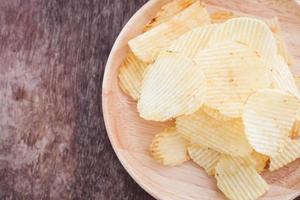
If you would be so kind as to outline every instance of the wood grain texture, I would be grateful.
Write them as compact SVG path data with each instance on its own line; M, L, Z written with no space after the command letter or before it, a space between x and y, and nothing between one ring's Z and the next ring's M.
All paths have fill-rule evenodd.
M0 199L29 199L106 199L110 200L123 199L153 199L132 180L120 164L111 147L105 130L101 108L101 86L104 69L108 54L117 35L125 23L146 0L0 0Z
M189 200L202 199L200 200L225 199L216 187L216 183L214 179L207 176L203 170L199 168L191 162L189 162L181 166L171 168L162 166L154 161L150 156L148 151L148 147L154 134L164 129L168 125L161 123L155 123L150 121L146 121L140 118L136 109L136 103L122 93L118 85L117 75L119 67L128 50L127 41L141 32L143 25L150 19L163 3L170 0L152 0L137 12L122 31L112 50L109 58L107 64L103 82L103 111L105 118L105 122L110 139L119 159L130 174L142 187L156 198L164 200L179 200L184 199ZM215 0L206 0L207 8L211 11L218 9L229 9L240 15L250 15L258 17L272 17L277 16L282 24L284 35L292 54L294 57L294 64L291 70L296 74L300 74L300 40L299 36L300 32L300 7L295 1L289 0L253 0L249 1L233 0L229 1ZM267 200L286 200L295 199L300 193L300 159L278 171L271 173L267 172L263 174L264 177L270 185L270 190L261 198Z

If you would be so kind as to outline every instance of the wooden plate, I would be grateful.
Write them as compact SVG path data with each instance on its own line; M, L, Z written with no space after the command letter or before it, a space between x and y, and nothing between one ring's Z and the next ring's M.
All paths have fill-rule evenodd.
M148 149L149 144L155 133L163 129L167 125L146 121L140 118L136 109L136 103L126 96L122 92L118 86L118 68L126 54L128 50L127 44L128 40L139 34L144 26L153 16L159 8L170 0L152 0L146 4L134 15L123 29L114 45L109 57L104 75L102 101L106 127L110 140L117 155L123 165L129 173L136 181L143 188L157 199L168 200L193 200L191 199L211 200L226 199L217 188L215 180L207 176L204 171L191 162L178 167L165 167L158 164L149 156ZM260 17L269 17L278 16L281 23L288 46L294 58L294 65L292 69L293 73L299 73L300 69L295 67L300 65L300 7L295 0L233 0L229 1L219 0L209 0L206 2L208 10L223 9L231 10L236 13L250 15ZM300 194L300 160L299 160L276 172L270 173L268 172L263 175L270 185L270 190L262 199L275 200L280 200L293 199Z

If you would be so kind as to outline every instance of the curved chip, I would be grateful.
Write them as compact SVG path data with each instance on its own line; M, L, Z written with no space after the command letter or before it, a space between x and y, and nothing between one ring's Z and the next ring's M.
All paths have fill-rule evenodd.
M188 147L188 151L189 155L192 160L206 171L208 175L214 175L215 167L219 159L220 155L221 154L217 152L206 147L202 147L197 145L193 145Z
M160 51L164 50L171 45L174 40L175 40L184 33L194 28L210 23L209 15L208 14L204 7L203 8L198 0L187 8L180 12L169 20L138 36L129 41L129 45L131 49L137 57L141 60L146 63L151 63L155 60L158 55Z
M147 120L160 121L165 121L180 116L180 115L193 113L201 107L203 100L203 94L206 88L204 81L204 76L200 68L191 60L179 54L175 53L163 52L152 66L147 71L143 80L140 99L138 102L138 109L140 116Z
M281 90L287 92L299 98L300 98L300 93L295 80L288 66L280 55L276 55L267 60L267 64L271 67L271 75L273 82L273 88Z
M254 51L245 45L231 41L227 41L203 50L196 56L195 61L203 71L206 79L207 89L205 96L204 105L220 111L220 113L228 117L236 118L241 117L244 106L249 96L259 89L267 88L271 85L270 71L264 60Z
M189 160L187 149L187 147L189 144L176 130L175 128L170 128L160 133L156 134L150 146L150 152L154 159L164 165L171 166L179 165L188 160Z
M138 100L140 93L141 85L143 77L144 71L146 70L147 66L146 64L141 61L131 52L129 52L127 56L124 60L119 70L119 83L120 87L123 91L124 92L134 100Z
M241 43L245 44L251 48L256 51L262 56L267 58L276 54L277 52L277 47L275 39L272 33L266 24L259 20L253 18L245 17L238 18L234 18L227 21L222 24L213 32L212 36L209 41L209 45L217 44L228 40L241 42Z
M268 26L271 30L276 40L277 44L278 54L282 56L287 64L290 65L294 64L293 63L293 59L287 48L287 46L284 40L283 34L280 26L279 21L277 17L275 17L273 18L264 20L264 21Z
M254 150L251 154L250 158L254 161L255 167L257 172L259 173L263 172L266 168L268 164L269 160L269 157L265 155L259 153L255 151Z
M294 140L288 138L284 148L283 147L283 151L279 154L270 158L270 166L269 170L272 171L274 171L294 161L299 158L300 158L300 139Z
M297 111L296 120L294 123L292 130L290 134L290 137L293 139L300 139L299 136L300 138L300 109Z
M251 154L252 150L251 146L248 142L245 134L243 125L240 119L237 119L225 121L219 121L209 116L201 109L195 113L191 115L187 115L176 118L176 127L178 131L189 141L201 146L208 147L216 151L234 156L246 156Z
M254 149L258 152L269 156L273 156L281 152L288 137L291 131L293 124L296 119L297 110L300 108L300 101L296 98L284 92L277 90L267 89L259 91L251 96L246 103L243 115L243 120L245 128L246 134L250 143Z
M174 42L168 49L170 51L174 52L178 52L190 58L194 58L197 53L202 49L206 47L209 39L216 25L204 25L204 26L197 28L194 29L184 34L175 41Z
M209 107L205 105L204 104L201 108L205 113L216 120L223 121L232 120L232 118L226 116L220 113L220 111Z
M267 191L269 186L263 178L256 172L255 168L250 160L245 158L234 158L226 155L222 155L215 169L215 177L217 180L217 186L229 199L234 200L253 200L257 199L261 196Z
M145 26L144 31L147 31L160 24L167 21L180 12L198 0L174 0L170 2L163 6L159 12L157 12L156 16Z

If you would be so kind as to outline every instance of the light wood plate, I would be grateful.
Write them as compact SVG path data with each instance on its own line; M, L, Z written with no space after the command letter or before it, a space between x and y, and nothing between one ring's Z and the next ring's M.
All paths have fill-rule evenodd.
M128 50L127 41L140 33L143 27L154 15L159 8L170 0L151 0L140 9L130 20L120 34L114 45L109 57L107 64L103 82L103 90L102 99L105 122L108 134L113 147L118 157L123 165L136 182L155 198L163 200L210 200L226 199L217 188L215 180L207 176L204 171L191 162L178 167L165 167L158 164L149 156L148 147L154 134L165 128L166 124L147 121L140 118L136 109L136 103L126 96L122 92L118 86L118 69ZM257 17L270 17L277 16L280 20L289 49L294 57L294 64L292 70L295 74L300 73L300 61L300 7L296 1L290 0L233 0L229 1L221 0L207 0L206 4L209 11L217 9L227 9L239 14L256 16ZM299 160L278 171L271 173L268 172L263 174L264 177L270 185L270 191L261 199L276 200L284 200L293 199L300 194L300 160Z

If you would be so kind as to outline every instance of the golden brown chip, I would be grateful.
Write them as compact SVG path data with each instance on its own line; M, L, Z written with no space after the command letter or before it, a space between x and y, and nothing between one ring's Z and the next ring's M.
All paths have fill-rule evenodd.
M187 150L188 142L177 132L175 128L170 128L160 133L156 134L150 146L150 151L153 158L159 162L164 165L172 166L179 165L188 160L189 158Z
M253 161L254 161L255 165L256 171L259 173L263 172L266 168L269 161L269 157L265 155L259 153L255 151L253 151L250 156Z
M288 138L286 143L284 147L282 152L279 154L270 158L270 171L274 171L294 161L299 158L300 158L300 139L293 140L289 138Z
M206 147L202 147L194 144L188 147L188 152L190 157L195 163L204 168L204 169L208 174L209 175L214 175L215 167L219 159L220 155L221 154L217 152Z
M151 63L155 60L158 55L162 50L166 50L177 38L186 32L194 28L210 23L209 15L204 7L197 1L173 17L169 20L138 36L129 41L129 45L131 49L137 57L141 60L146 63Z
M234 200L253 200L257 199L265 193L268 189L268 185L264 179L257 173L253 164L250 159L244 158L236 158L224 155L222 155L215 169L215 176L217 180L217 186L229 199Z
M193 143L204 147L208 147L216 151L234 156L247 156L251 154L252 150L250 145L247 140L246 136L244 132L244 127L240 119L236 119L225 121L220 121L213 118L208 115L201 109L195 113L191 115L187 115L176 118L176 127L179 132L188 140Z
M180 12L198 0L174 0L162 7L161 9L151 21L145 26L144 31L147 31L160 24L167 21Z
M120 87L128 96L132 97L133 100L137 101L140 95L140 91L144 72L146 70L147 66L146 64L141 61L131 52L129 52L127 56L124 60L119 70L119 83Z

